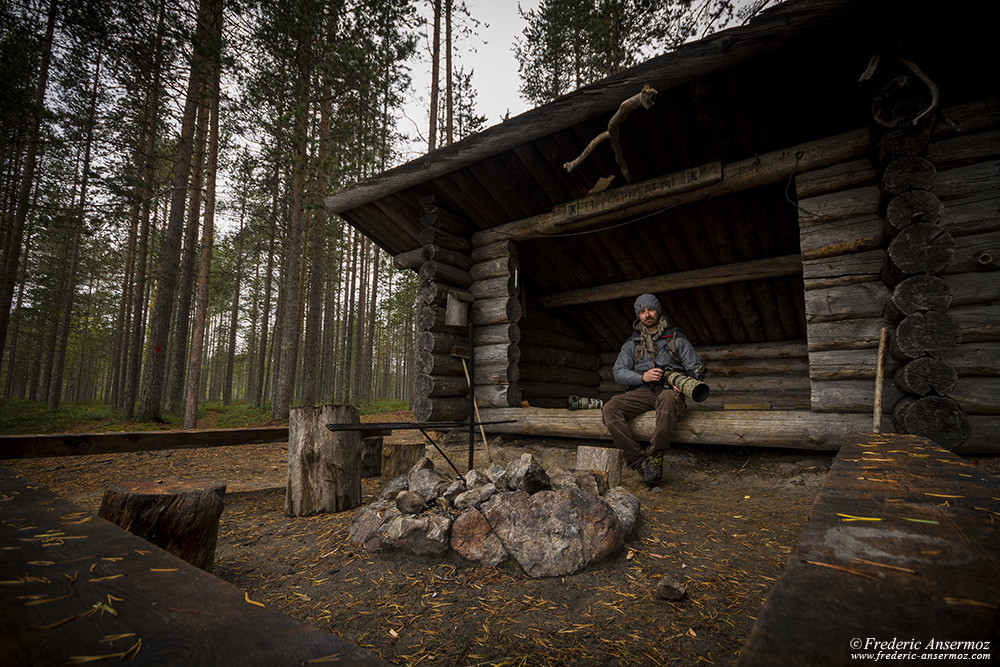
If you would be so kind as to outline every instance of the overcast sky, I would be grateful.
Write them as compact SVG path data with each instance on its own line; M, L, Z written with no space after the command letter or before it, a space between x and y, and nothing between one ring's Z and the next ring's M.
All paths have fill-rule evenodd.
M473 37L460 39L454 34L453 68L463 67L466 71L473 70L473 86L477 93L477 112L487 117L487 127L498 123L509 109L511 118L529 109L530 105L519 97L518 65L513 52L514 39L522 34L525 22L520 17L517 0L466 0L470 15L481 22ZM424 41L418 46L423 57L412 65L413 88L417 99L406 105L405 113L409 120L404 118L400 130L412 137L419 131L422 141L415 141L406 159L412 159L426 152L430 80L430 57L426 52L429 47ZM430 3L421 3L419 8L429 21L427 29L431 30L431 18ZM539 0L521 0L520 5L527 10L537 6ZM442 77L444 76L442 55Z

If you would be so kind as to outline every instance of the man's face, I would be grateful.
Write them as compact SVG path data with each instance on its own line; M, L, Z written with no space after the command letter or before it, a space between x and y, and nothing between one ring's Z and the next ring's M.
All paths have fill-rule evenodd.
M660 320L660 314L655 308L645 308L640 311L638 316L640 323L647 327L652 327Z

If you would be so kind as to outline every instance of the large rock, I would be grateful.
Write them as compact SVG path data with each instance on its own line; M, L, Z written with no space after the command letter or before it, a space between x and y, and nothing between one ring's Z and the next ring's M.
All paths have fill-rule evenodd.
M507 551L514 557L530 577L559 576L575 572L592 562L612 554L624 544L625 532L615 513L610 506L596 497L577 489L567 488L557 491L543 491L530 495L524 491L499 494L481 506L481 511Z
M510 462L507 467L507 484L511 490L523 490L529 494L533 494L543 490L551 489L549 478L543 466L529 453L524 453L517 459Z
M349 539L360 548L367 551L379 551L384 545L378 531L385 521L401 515L393 501L383 499L363 507L355 513L348 534Z
M417 514L427 509L427 505L421 496L413 491L401 491L397 496L395 500L396 507L401 513L408 514Z
M414 468L409 474L409 478L408 487L409 491L417 493L427 504L433 504L436 499L441 496L444 492L451 484L454 481L433 469L423 468Z
M378 534L384 546L419 555L437 555L446 552L449 546L449 531L452 520L448 517L434 514L412 515L400 514L389 518L378 528Z
M494 567L502 563L507 558L508 554L501 541L492 530L488 522L479 510L472 508L463 512L453 521L451 536L451 548L464 558Z
M602 496L602 500L609 505L621 524L626 536L633 531L638 519L641 502L637 496L627 491L624 487L618 486L608 491Z

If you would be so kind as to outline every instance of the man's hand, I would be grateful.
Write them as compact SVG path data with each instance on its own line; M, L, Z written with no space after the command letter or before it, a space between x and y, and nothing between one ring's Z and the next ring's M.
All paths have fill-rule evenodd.
M662 380L663 376L663 369L653 367L643 373L642 378L643 382L658 382Z

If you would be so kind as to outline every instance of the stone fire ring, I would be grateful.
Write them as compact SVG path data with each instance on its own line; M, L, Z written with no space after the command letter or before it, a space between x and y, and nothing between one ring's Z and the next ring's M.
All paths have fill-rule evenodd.
M568 575L619 551L636 524L641 500L620 486L608 490L605 475L597 471L570 471L555 467L547 472L531 454L525 453L504 467L494 464L487 470L470 470L463 479L455 480L435 470L433 462L425 457L407 473L389 482L380 499L356 512L348 536L361 549L371 552L392 549L419 555L441 555L450 549L469 560L496 567L512 556L531 578Z

